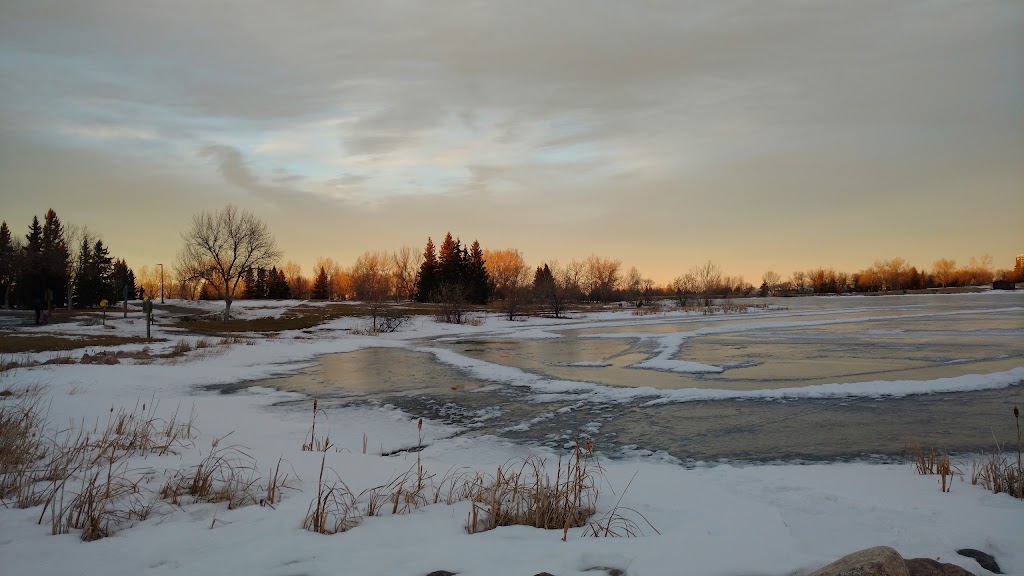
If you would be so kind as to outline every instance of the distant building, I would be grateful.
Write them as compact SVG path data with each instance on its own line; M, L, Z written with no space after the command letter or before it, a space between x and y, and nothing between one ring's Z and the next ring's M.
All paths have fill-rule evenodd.
M995 290L1015 290L1015 285L1013 281L1009 280L994 280L992 288Z

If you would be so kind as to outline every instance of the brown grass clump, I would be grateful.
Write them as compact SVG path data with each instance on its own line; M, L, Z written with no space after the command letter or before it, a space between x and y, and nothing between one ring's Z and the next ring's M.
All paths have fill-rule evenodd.
M153 503L140 488L142 477L132 473L117 457L109 457L105 470L102 465L91 469L82 479L81 487L66 505L63 481L58 492L53 493L49 502L52 511L51 520L53 534L66 534L72 529L81 530L80 538L84 541L93 541L110 535L122 528L149 517L153 509Z
M577 441L571 455L564 460L560 457L553 477L546 467L546 459L530 456L515 464L500 467L494 477L475 487L472 493L473 506L467 521L467 532L474 533L490 530L500 526L523 525L547 529L562 529L564 541L569 529L585 526L588 519L594 514L598 491L595 475L600 475L600 468L593 458L591 441Z
M253 458L237 446L218 448L220 438L214 441L211 452L194 467L185 471L178 470L164 485L159 492L160 498L179 506L200 502L213 503L227 502L228 510L257 503L264 499L257 497L257 486L260 481Z
M959 467L953 463L946 452L929 449L926 453L916 441L911 448L911 458L918 475L940 475L940 488L942 492L950 492L954 475L962 475Z
M303 524L305 530L327 535L348 531L360 523L362 516L357 509L356 499L348 487L332 469L331 471L337 479L329 483L324 479L326 456L326 452L322 458L318 487L317 498L311 502Z
M33 467L48 455L49 448L43 437L44 420L39 408L40 403L39 399L29 397L12 404L0 404L0 503L15 498L20 505L26 498L30 499L31 487L34 483L31 472ZM8 397L15 397L12 390Z
M1015 406L1013 410L1017 433L1017 446L1016 463L1011 457L1005 456L1004 447L996 443L996 451L986 459L981 462L974 462L972 466L971 482L975 485L979 485L994 493L1005 493L1017 498L1024 499L1024 463L1022 463L1022 450L1024 446L1022 440L1019 409Z

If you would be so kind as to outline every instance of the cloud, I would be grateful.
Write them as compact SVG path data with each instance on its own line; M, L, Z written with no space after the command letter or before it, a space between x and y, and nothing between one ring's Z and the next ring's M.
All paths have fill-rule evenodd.
M212 144L204 147L200 150L200 156L204 158L211 158L217 163L217 170L227 183L265 199L275 199L280 200L282 196L293 196L299 192L285 186L267 184L258 176L254 173L240 151L234 147L218 144ZM279 172L272 178L280 182L282 176ZM290 177L286 177L284 181L293 181Z
M656 246L663 260L678 258L678 245L706 245L719 215L729 219L736 251L747 251L740 238L790 236L789 251L843 250L841 233L806 248L797 240L810 222L834 221L831 230L857 230L857 220L873 216L900 231L899 222L931 222L935 230L950 229L985 205L996 219L1024 208L1018 192L1024 173L1024 72L1019 31L1024 23L1021 3L852 2L746 1L642 2L583 0L540 5L516 2L373 3L183 2L173 10L153 3L98 0L87 4L8 0L0 24L0 137L11 150L33 143L51 160L67 155L67 135L114 167L130 146L133 161L159 178L249 193L287 212L307 209L371 218L386 210L407 230L450 227L458 216L515 245L513 222L536 223L538 247L587 243L610 250L621 244ZM920 229L889 241L939 245L943 238L924 240ZM2 177L20 183L40 176L10 172ZM43 135L38 126L63 128Z

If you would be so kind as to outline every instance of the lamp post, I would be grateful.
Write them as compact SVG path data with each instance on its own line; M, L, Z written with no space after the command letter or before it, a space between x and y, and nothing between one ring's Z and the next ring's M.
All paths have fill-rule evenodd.
M160 266L161 270L161 304L164 304L164 268L162 262L157 265Z

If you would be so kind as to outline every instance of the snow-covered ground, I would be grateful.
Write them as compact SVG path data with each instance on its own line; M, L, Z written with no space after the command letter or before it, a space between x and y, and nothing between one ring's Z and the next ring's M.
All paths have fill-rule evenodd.
M907 557L928 557L958 564L977 574L987 573L972 560L955 554L958 548L976 548L994 554L1007 574L1024 574L1024 501L991 494L957 477L949 493L941 493L936 476L917 476L909 465L835 464L684 467L650 455L610 458L596 454L602 469L597 518L618 506L639 523L644 535L634 538L593 538L574 528L563 543L561 532L511 526L473 535L464 530L472 503L431 503L409 513L366 518L350 531L327 536L303 530L302 523L318 488L322 462L328 479L343 481L354 494L388 482L417 466L417 453L402 450L425 445L419 457L435 485L451 471L466 468L492 475L511 459L537 454L554 466L567 453L466 434L440 422L423 422L422 437L415 419L392 408L342 408L318 414L316 437L329 437L333 447L325 453L301 450L310 437L312 405L297 394L256 387L231 396L203 390L198 386L256 380L299 370L319 355L384 345L433 352L436 358L500 385L526 385L543 394L587 393L604 401L649 396L651 402L686 401L686 394L719 394L729 391L628 389L548 379L525 371L465 357L423 341L487 335L509 338L552 338L563 328L635 328L644 337L657 338L656 369L687 369L675 356L688 334L649 335L642 327L687 319L683 312L641 317L616 309L570 320L534 319L512 322L490 315L478 326L443 325L423 316L412 319L397 334L357 336L347 331L365 325L359 318L341 318L314 329L196 349L179 358L146 362L127 359L116 365L52 365L18 369L0 374L0 389L36 388L51 434L70 428L101 429L113 412L145 410L165 422L173 415L195 414L193 436L169 455L135 455L125 464L145 497L154 498L167 477L196 465L216 449L229 449L254 468L261 487L279 461L288 487L275 507L252 505L231 510L224 504L157 505L152 516L95 542L83 543L75 533L53 536L40 508L0 510L0 572L7 574L333 574L423 575L442 569L466 575L583 575L594 566L617 568L630 575L693 574L787 574L808 572L852 551L876 545L890 545ZM966 390L1016 385L1024 379L1024 365L1005 372L918 382L853 384L764 391L764 397L840 394L909 394L938 390ZM136 312L127 320L110 313L107 327L77 323L23 328L24 333L145 335L145 326ZM249 304L237 301L232 310L245 318L279 315L298 302ZM150 345L150 353L168 352L177 342L201 340L160 323L153 334L169 341ZM1020 297L1005 299L1005 313L1020 315ZM19 354L16 359L46 361L54 353ZM801 322L765 314L764 322ZM135 344L111 349L140 351L144 345ZM71 357L98 351L93 349L70 352ZM73 481L66 491L71 496L80 485ZM10 396L0 401L7 406L19 400ZM834 322L851 321L838 312Z

